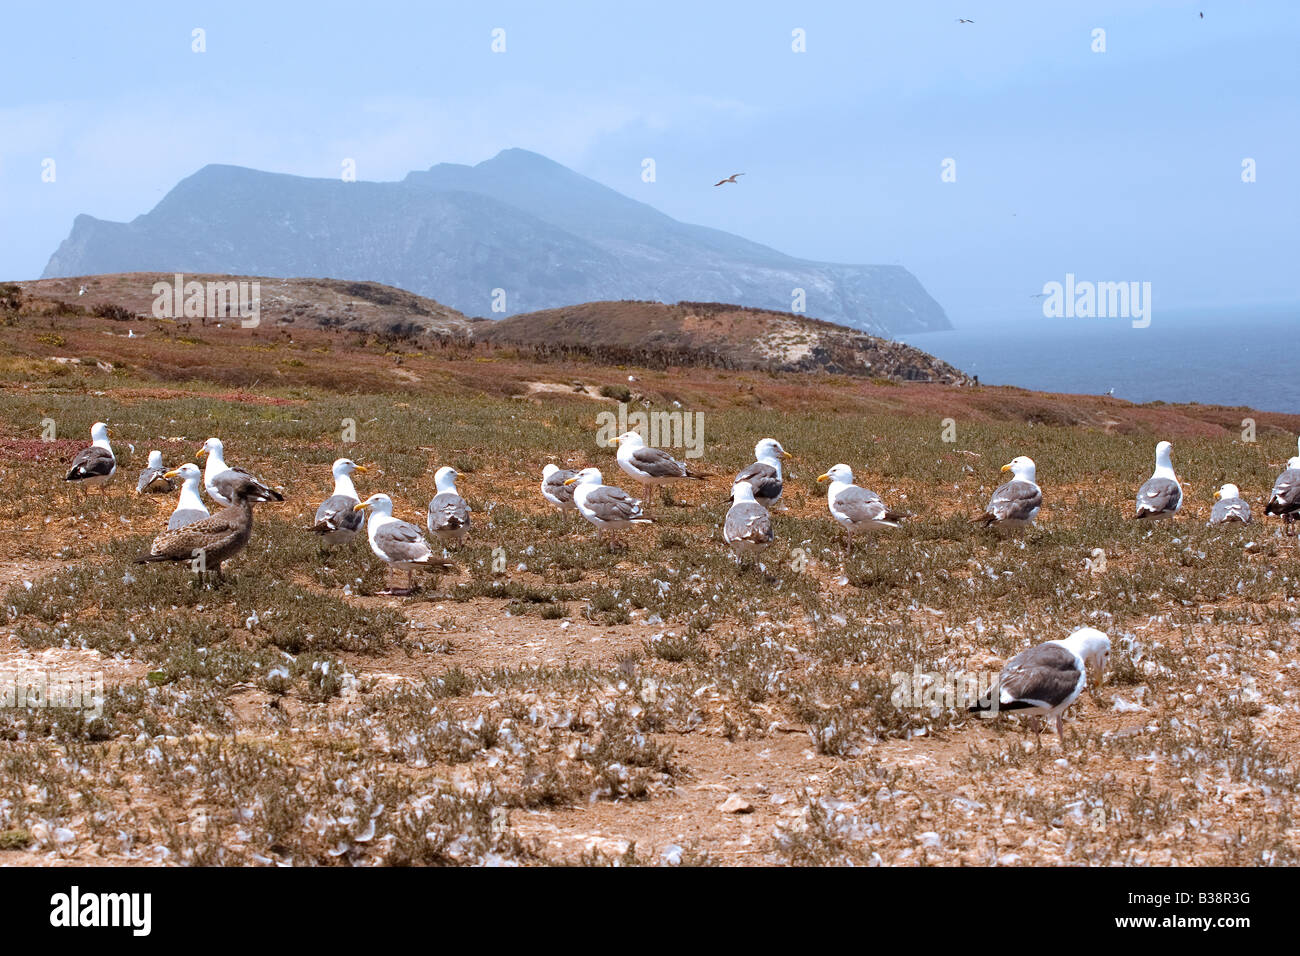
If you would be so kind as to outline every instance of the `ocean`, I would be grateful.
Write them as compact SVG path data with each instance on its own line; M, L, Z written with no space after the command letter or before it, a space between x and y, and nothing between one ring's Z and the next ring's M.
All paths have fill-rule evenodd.
M1293 363L1292 347L1300 336L1300 305L1154 311L1149 327L1134 329L1130 319L1045 318L1040 314L1003 323L954 323L957 328L947 332L900 334L895 338L937 356L989 385L1013 385L1051 392L1104 394L1112 388L1116 397L1140 403L1157 401L1249 406L1264 411L1300 413L1300 367Z

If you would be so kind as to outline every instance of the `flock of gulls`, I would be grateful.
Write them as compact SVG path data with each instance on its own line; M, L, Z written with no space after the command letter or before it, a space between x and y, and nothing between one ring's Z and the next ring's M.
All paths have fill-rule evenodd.
M197 451L204 468L190 462L168 470L159 451L152 451L136 482L138 494L180 494L167 526L137 563L189 561L201 578L211 571L221 580L221 564L242 551L251 535L254 503L285 500L280 492L247 471L226 463L222 441L210 437ZM424 529L394 516L393 499L380 492L361 500L351 477L368 469L343 457L332 464L333 490L316 511L312 530L326 547L349 544L364 528L372 551L393 571L407 571L406 589L385 594L411 593L416 571L451 567L445 548L461 546L471 531L471 507L457 489L458 472L445 466L435 472L436 493L428 505ZM1054 719L1061 735L1063 714L1088 685L1088 675L1100 683L1111 648L1105 633L1083 627L1065 638L1034 646L1009 660L991 694L969 708L970 712L1017 711L1030 717L1037 732L1040 717ZM731 504L722 524L723 538L740 562L763 551L775 541L770 511L783 509L783 462L794 457L775 439L765 438L755 446L755 460L732 479ZM576 512L616 546L618 533L652 521L645 501L605 481L599 468L568 470L549 463L542 472L541 497L561 513ZM855 483L851 468L841 462L816 479L827 484L827 507L832 518L844 529L849 552L855 537L898 526L912 515L890 508L877 493ZM1011 479L997 488L974 524L1011 529L1034 525L1043 501L1033 460L1021 455L1001 468ZM656 486L709 478L663 450L647 446L640 434L631 431L614 438L619 469L648 492ZM1156 447L1154 474L1137 490L1133 520L1149 521L1171 517L1183 506L1183 491L1172 466L1172 444L1162 440ZM65 479L81 489L105 485L118 471L107 424L98 421L91 429L92 445L77 454ZM1264 513L1283 517L1288 534L1300 510L1300 457L1295 456L1275 482ZM1234 484L1224 484L1216 494L1209 524L1250 523L1252 512ZM203 494L221 509L212 512L204 502ZM439 555L429 537L445 550Z

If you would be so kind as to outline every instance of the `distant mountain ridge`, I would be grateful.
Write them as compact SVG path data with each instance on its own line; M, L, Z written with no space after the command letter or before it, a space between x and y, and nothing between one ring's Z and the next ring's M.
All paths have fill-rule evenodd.
M599 300L718 301L788 312L795 288L805 289L807 314L877 334L941 330L951 327L941 307L903 266L822 263L799 259L722 231L681 222L537 154L513 148L475 166L440 164L388 183L318 179L212 164L181 181L150 211L125 224L80 215L48 263L43 278L126 272L192 272L375 281L434 298L466 314L500 316ZM504 311L493 311L494 295L504 290Z

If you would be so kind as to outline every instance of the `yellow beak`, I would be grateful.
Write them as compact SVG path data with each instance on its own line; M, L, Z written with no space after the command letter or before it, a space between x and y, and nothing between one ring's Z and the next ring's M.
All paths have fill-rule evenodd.
M172 479L180 476L180 471L176 469L165 472L163 477L168 479Z
M361 473L367 473L368 469L364 466L360 465L355 465L354 471Z
M1217 501L1221 496L1221 492L1217 490L1214 494L1214 497Z
M579 480L576 476L566 480L562 483L566 486L574 484Z
M618 445L621 438L615 437L610 440L609 445Z
M792 460L796 457L790 453L783 450L779 457L783 460Z
M815 480L819 483L829 480L830 478L829 474L822 474Z
M206 449L202 447L196 451L196 455L200 460L205 457L208 453Z
M1002 472L1012 471L1012 467L1009 463L1002 466L1000 470Z
M353 506L353 512L364 510L370 506L365 502L361 502Z

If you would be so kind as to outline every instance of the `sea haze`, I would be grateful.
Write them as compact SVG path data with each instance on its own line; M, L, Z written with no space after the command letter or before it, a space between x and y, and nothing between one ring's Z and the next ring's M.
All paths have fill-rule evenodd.
M898 339L924 350L991 385L1013 385L1050 392L1102 394L1113 388L1115 396L1136 402L1164 401L1247 406L1266 411L1293 412L1300 410L1300 379L1291 355L1300 327L1300 304L1160 311L1157 302L1149 328L1133 328L1129 319L1044 318L1041 313L998 323L967 323L955 317L953 331L898 335Z

